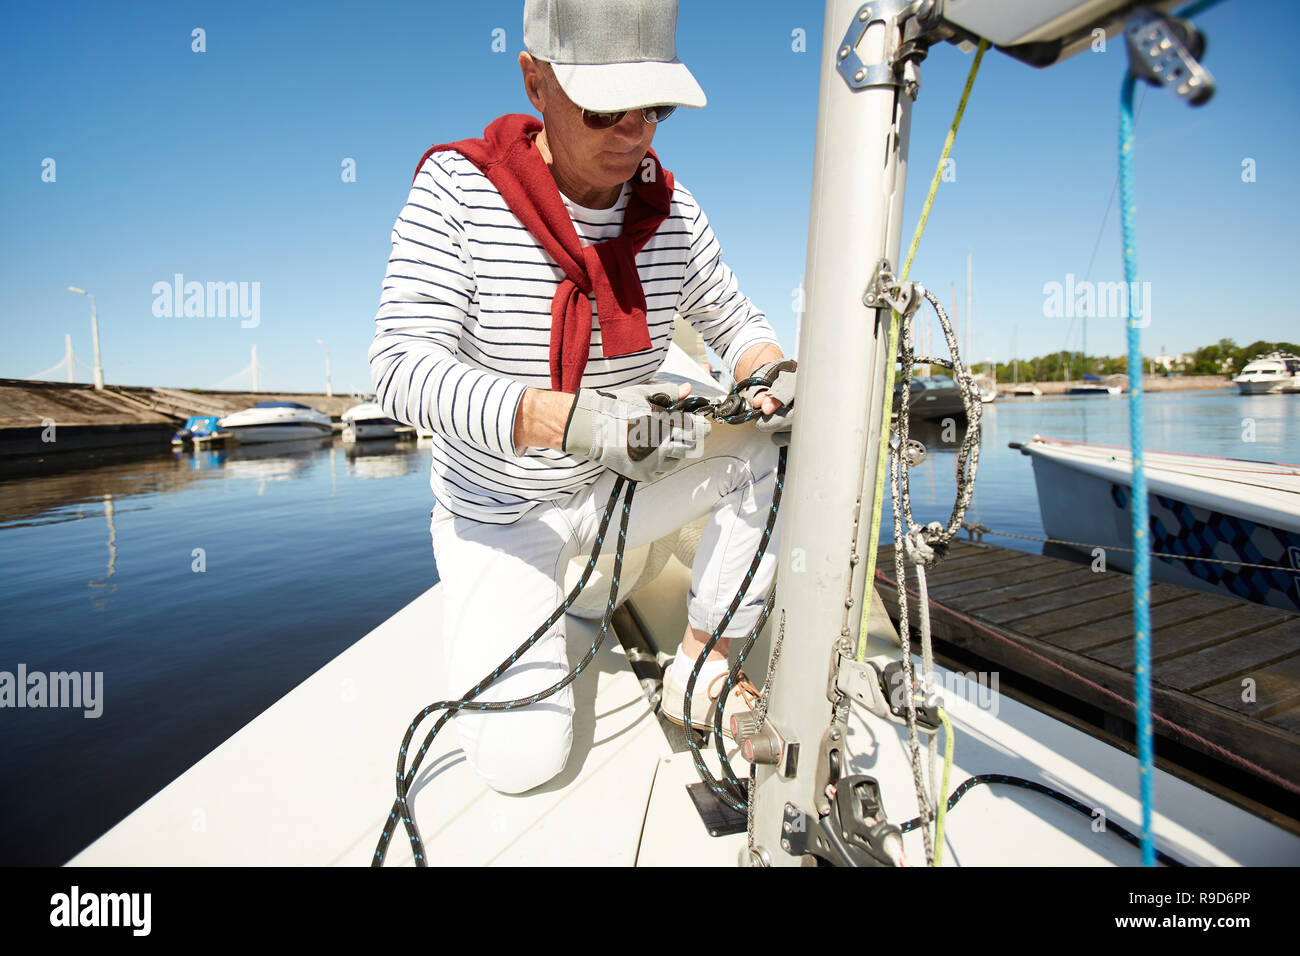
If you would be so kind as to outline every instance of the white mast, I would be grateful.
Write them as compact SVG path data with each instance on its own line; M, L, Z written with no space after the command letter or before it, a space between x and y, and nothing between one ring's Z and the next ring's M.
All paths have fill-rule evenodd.
M831 725L832 704L811 688L824 688L837 646L852 651L860 628L867 549L882 417L888 397L883 393L890 310L866 307L863 298L881 258L897 276L911 109L919 72L913 62L902 71L911 88L903 89L891 64L901 39L896 4L861 5L860 0L828 0L826 6L805 288L805 312L799 344L799 395L782 506L782 532L777 593L771 628L774 641L784 617L783 652L769 694L768 718L787 740L800 742L796 772L787 777L768 764L756 765L754 862L796 867L802 860L780 846L785 803L813 812L827 799L816 791L818 753ZM862 157L883 157L884 163L865 164Z
M75 375L75 359L71 335L65 332L65 351L66 379L68 383L73 383Z
M966 317L966 336L964 353L967 367L973 367L972 337L973 327L972 294L972 252L968 250L966 265L965 311Z
M252 378L252 392L256 393L260 391L258 362L257 355L257 348L255 344L251 348L251 361L250 366Z

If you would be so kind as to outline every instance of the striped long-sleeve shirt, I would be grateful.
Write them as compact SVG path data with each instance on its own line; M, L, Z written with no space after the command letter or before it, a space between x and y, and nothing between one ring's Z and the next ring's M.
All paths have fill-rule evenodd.
M565 497L597 480L604 468L587 459L544 448L514 448L514 417L525 388L550 389L551 300L565 274L511 211L492 183L468 160L454 151L441 151L423 162L392 232L392 247L369 355L377 402L394 420L433 430L431 486L437 500L454 514L492 523L511 523L539 502ZM594 313L590 354L581 385L606 389L650 380L666 358L676 312L689 321L733 371L741 355L755 345L779 342L764 315L741 292L701 209L681 182L676 180L670 214L635 258L645 293L651 349L611 359L602 356L600 328ZM561 194L583 243L598 242L619 235L630 190L626 185L613 208L598 210L579 206Z

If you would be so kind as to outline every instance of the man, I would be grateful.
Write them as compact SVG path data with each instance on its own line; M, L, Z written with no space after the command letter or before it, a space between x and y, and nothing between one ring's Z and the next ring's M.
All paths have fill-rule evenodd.
M449 688L461 694L483 679L561 604L565 565L589 550L617 473L639 481L628 529L628 548L650 543L704 514L711 515L693 566L687 632L664 681L663 714L682 724L685 686L694 661L733 598L752 560L770 508L781 432L789 430L795 376L763 314L740 292L701 209L650 148L656 127L678 106L703 107L706 97L675 51L677 0L526 0L520 65L526 94L543 119L507 114L488 126L482 139L435 146L423 157L397 223L370 356L377 401L396 420L433 430L431 537L442 585ZM572 697L569 688L518 711L457 715L456 724L467 760L495 789L516 794L540 785L563 770L572 740ZM741 380L757 371L774 384L745 394L764 415L756 425L713 427L701 416L665 414L647 400L666 387L647 385L667 354L675 313L689 321ZM750 589L697 680L691 720L710 727L731 639L753 629L775 574L775 534ZM562 619L477 699L499 701L529 696L554 684L569 671Z

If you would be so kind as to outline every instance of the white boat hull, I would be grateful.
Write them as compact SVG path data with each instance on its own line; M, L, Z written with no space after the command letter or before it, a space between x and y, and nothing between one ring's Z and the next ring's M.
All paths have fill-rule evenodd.
M1294 492L1272 490L1242 481L1243 476L1270 480L1248 469L1229 467L1259 464L1263 470L1279 466L1194 456L1147 455L1151 551L1179 557L1152 557L1151 579L1300 612L1300 467L1292 480L1297 486ZM1021 447L1032 459L1042 521L1048 538L1079 543L1074 549L1089 555L1095 546L1104 550L1107 566L1131 572L1134 563L1131 549L1131 470L1125 448L1108 463L1104 458L1083 459L1073 452L1107 447L1080 443L1046 442L1037 439ZM1158 467L1166 458L1218 463L1224 477L1187 476ZM1227 564L1195 559L1210 558L1241 564Z
M230 426L228 430L243 444L316 439L332 435L333 431L332 427L316 423L304 423L297 422L242 426Z
M1300 394L1300 385L1292 379L1254 379L1250 380L1235 380L1239 393L1245 395L1282 394L1288 392L1294 392Z

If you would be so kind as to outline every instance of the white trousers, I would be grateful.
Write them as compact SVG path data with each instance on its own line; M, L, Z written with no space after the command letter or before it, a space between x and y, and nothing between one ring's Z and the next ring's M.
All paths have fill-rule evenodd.
M592 485L564 499L537 505L512 525L493 525L457 516L436 504L431 517L431 537L442 589L448 691L461 696L479 682L545 621L564 598L564 574L570 559L590 551L616 475L608 471ZM686 614L692 628L713 632L748 572L770 512L779 452L771 437L752 426L715 425L697 457L658 479L637 486L628 524L627 549L648 545L703 515L710 515L693 564ZM454 720L467 761L495 790L518 794L544 783L563 771L573 741L571 685L543 701L514 711L458 714ZM497 701L526 697L557 683L569 671L563 617L476 700ZM779 518L753 581L723 636L745 636L756 624L775 575L781 522ZM606 533L602 554L613 555L622 508L618 506Z

